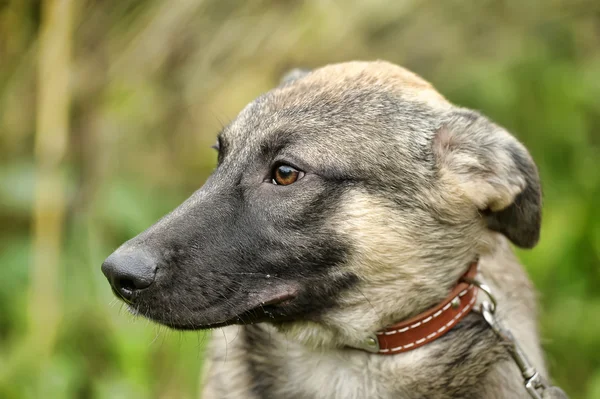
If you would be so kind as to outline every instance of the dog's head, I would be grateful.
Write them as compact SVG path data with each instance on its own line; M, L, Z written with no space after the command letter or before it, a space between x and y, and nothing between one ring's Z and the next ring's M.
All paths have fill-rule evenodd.
M278 87L249 104L218 136L218 166L207 182L184 203L140 235L125 243L104 262L103 269L117 294L129 303L132 310L153 320L178 329L200 329L236 323L271 322L294 337L315 343L352 341L397 320L422 311L445 296L473 258L490 250L500 232L518 246L531 248L538 240L540 224L540 189L536 168L524 147L506 131L475 112L453 106L422 79L408 71L384 62L354 62L328 66L309 72L294 72Z

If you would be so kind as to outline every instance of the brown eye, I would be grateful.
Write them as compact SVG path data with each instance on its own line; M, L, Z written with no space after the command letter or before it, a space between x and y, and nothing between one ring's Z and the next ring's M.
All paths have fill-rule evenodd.
M295 182L300 179L304 176L304 172L302 172L288 165L280 165L275 169L273 174L272 183L278 185L289 185Z

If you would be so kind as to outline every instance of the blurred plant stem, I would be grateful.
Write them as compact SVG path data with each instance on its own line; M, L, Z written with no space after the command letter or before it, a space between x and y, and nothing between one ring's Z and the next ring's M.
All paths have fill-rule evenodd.
M36 183L33 216L33 262L30 275L30 288L28 309L29 321L29 338L35 345L35 353L43 358L50 354L55 342L57 329L61 316L59 292L60 261L64 218L66 206L66 199L63 162L67 149L69 125L70 88L69 77L71 60L73 0L45 0L43 4L41 29L39 38L36 131L35 139Z

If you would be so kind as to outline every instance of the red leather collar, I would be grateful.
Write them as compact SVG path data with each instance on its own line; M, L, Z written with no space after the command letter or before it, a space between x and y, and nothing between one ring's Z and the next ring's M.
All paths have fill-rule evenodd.
M376 333L379 349L377 353L387 355L395 354L409 351L431 342L444 335L471 312L477 296L477 287L464 281L463 278L474 278L477 273L478 261L474 261L458 283L448 296L436 306L412 318L386 328Z

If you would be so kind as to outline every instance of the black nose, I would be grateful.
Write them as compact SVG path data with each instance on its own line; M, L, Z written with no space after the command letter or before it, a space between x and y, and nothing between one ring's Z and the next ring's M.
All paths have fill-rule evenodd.
M154 281L157 267L157 263L153 257L147 252L143 250L125 250L123 251L117 251L108 257L102 265L102 271L109 281L114 291L120 296L127 301L131 301L136 291L142 290L150 286Z

